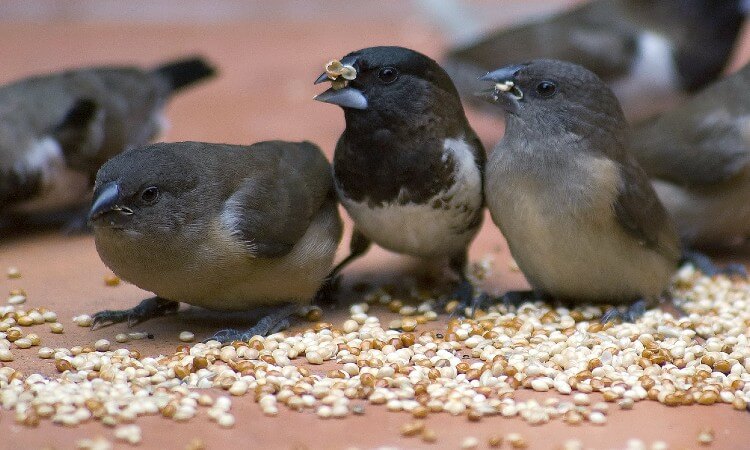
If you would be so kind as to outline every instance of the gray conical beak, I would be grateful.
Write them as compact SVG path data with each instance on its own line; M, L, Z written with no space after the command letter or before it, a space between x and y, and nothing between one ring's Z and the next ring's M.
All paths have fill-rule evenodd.
M314 83L315 85L323 83L329 81L331 81L327 73L324 72L316 79Z
M330 88L322 93L314 97L315 100L338 105L345 108L349 108L363 110L368 108L368 101L362 92L352 87L346 87L339 89Z
M483 76L479 77L479 80L486 81L491 81L497 83L502 83L508 81L514 81L518 71L525 67L524 65L511 65L489 72Z
M134 212L129 208L119 206L121 192L118 183L112 182L101 186L94 192L94 199L88 217L89 221L94 220L106 213L112 211L118 211L126 215L130 215Z

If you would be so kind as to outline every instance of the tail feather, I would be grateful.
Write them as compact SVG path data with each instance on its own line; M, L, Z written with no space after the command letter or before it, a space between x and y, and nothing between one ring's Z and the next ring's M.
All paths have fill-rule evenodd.
M179 90L201 80L214 76L217 70L204 59L200 57L192 57L171 62L158 67L154 70L157 74L168 80L173 91Z

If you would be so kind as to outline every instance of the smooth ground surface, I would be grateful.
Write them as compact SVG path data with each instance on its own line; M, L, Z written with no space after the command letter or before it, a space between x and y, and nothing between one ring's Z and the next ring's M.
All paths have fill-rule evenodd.
M440 54L443 37L410 16L399 22L348 19L344 25L333 16L327 20L316 16L308 22L254 21L202 25L17 23L0 26L0 83L30 74L87 64L131 62L148 65L190 53L204 54L221 69L221 77L175 99L167 111L172 127L164 139L246 143L266 139L313 140L330 153L344 124L340 109L311 100L320 87L311 85L325 62L357 48L378 44L398 44L414 48L436 57ZM557 448L566 438L580 438L591 448L624 448L627 440L636 437L647 443L663 439L673 448L697 448L696 436L703 428L713 428L717 436L712 448L750 448L750 414L734 411L728 406L668 408L653 402L639 402L633 411L612 411L607 426L568 426L559 421L533 428L519 419L487 418L478 423L442 414L429 417L428 424L438 432L438 443L430 445L400 436L398 427L411 418L405 413L389 413L382 407L368 406L365 416L323 421L311 413L292 413L283 409L277 418L264 417L249 395L232 401L237 422L232 430L221 429L202 416L183 425L155 417L137 420L144 430L141 448L182 448L194 438L201 438L209 449L228 448L332 449L389 447L408 448L459 448L464 436L477 436L485 449L488 435L521 432L535 449ZM57 312L67 331L62 336L40 331L44 346L88 345L100 338L112 339L127 328L120 324L94 332L73 325L71 316L107 308L129 308L149 294L132 286L106 287L103 280L109 272L98 259L91 236L63 237L53 233L39 233L28 236L6 236L0 243L0 274L10 265L21 268L21 279L0 279L0 291L22 286L28 293L27 307L44 306ZM113 441L112 430L95 423L71 429L45 422L34 430L15 425L12 414L0 410L0 449L73 448L77 439L102 435ZM159 319L140 325L135 329L153 333L154 339L124 344L145 354L171 353L178 343L178 332L189 329L202 339L228 324L247 327L248 321L212 314L207 321L201 311L183 309L180 315ZM486 289L497 292L526 286L522 276L510 269L508 247L488 219L481 234L471 249L472 260L490 257L495 261ZM413 262L375 248L347 272L346 293L355 281L409 283L416 274ZM37 358L35 349L14 351L16 359L11 365L28 373L39 371L51 376L55 371L51 364ZM470 119L489 149L503 133L495 118L471 113ZM341 325L346 314L345 308L325 313L325 320ZM750 52L742 44L733 67L746 60ZM735 255L729 259L747 260L747 256Z

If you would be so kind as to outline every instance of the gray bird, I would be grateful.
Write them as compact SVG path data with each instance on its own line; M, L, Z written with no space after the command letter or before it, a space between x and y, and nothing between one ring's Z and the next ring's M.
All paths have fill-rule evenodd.
M555 15L487 34L476 41L451 50L443 63L462 93L469 94L480 88L476 78L489 70L523 60L538 58L551 58L569 61L586 66L613 88L627 117L644 117L667 108L686 93L695 91L718 77L728 61L744 20L746 3L742 0L594 0Z
M335 184L339 198L354 222L355 228L351 243L351 255L336 267L330 280L347 264L364 253L372 242L392 251L422 258L447 260L460 279L455 295L465 307L474 301L473 288L466 277L467 251L481 224L483 211L482 172L485 159L483 146L468 123L456 89L445 71L433 60L422 54L406 48L385 46L367 48L350 53L339 61L332 61L315 83L332 82L331 88L317 96L316 100L342 106L347 125L336 146L333 163Z
M171 62L153 69L108 66L79 69L23 79L0 88L0 218L5 222L16 223L26 217L36 217L71 211L79 213L68 226L76 230L85 225L86 212L95 175L104 162L122 151L147 144L161 132L165 124L163 110L170 97L180 90L214 74L214 69L201 58L189 58Z
M105 264L118 276L156 295L129 310L100 312L94 315L94 326L126 321L131 325L153 317L176 311L180 302L215 310L228 311L250 310L258 306L286 304L247 331L223 330L214 337L222 341L246 339L256 334L265 335L287 326L287 317L301 305L311 300L331 268L342 230L333 188L330 165L318 147L308 142L297 143L270 141L244 146L192 142L160 143L122 153L104 164L97 174L94 197L90 213L97 251Z
M702 247L725 246L744 241L750 233L750 66L746 65L736 73L711 85L673 110L635 125L631 132L630 149L652 179L657 194L676 223L681 236L686 244Z
M506 114L506 133L489 157L485 178L485 198L493 220L507 240L512 255L536 293L565 301L632 305L622 317L630 321L664 292L681 256L677 234L669 217L659 201L645 173L628 152L626 145L627 124L615 95L596 75L581 66L557 60L534 60L524 64L509 66L487 74L482 79L494 82L496 86L480 95L502 107ZM604 320L617 316L617 310L611 309Z

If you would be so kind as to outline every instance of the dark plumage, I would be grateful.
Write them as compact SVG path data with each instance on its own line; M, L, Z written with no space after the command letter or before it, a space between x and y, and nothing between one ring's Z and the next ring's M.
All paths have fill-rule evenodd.
M97 170L105 161L124 150L144 145L160 133L164 125L163 108L174 93L214 74L214 69L201 58L189 58L168 63L154 69L108 66L78 69L24 79L0 88L0 210L0 218L40 215L84 207L90 199L90 189Z
M480 88L476 81L477 76L497 67L532 58L551 58L570 61L585 66L610 85L620 100L627 117L643 116L666 108L684 93L695 91L718 77L726 64L739 33L745 14L742 0L715 1L711 0L594 0L550 17L490 33L477 41L450 51L446 59L446 67L463 93L469 94Z
M506 112L506 133L489 158L485 180L485 198L493 219L507 240L512 254L533 288L540 294L575 302L630 304L640 299L653 300L664 291L681 255L674 227L648 181L646 174L626 150L627 125L615 96L597 76L579 65L555 60L535 60L528 63L509 67L488 74L483 78L497 84L484 94L485 98L501 105Z
M287 302L299 304L310 301L331 267L341 230L328 162L315 144L272 141L243 146L192 142L156 144L126 152L107 162L97 174L95 197L90 214L98 253L107 266L120 277L156 294L162 307L176 308L178 301L216 310L248 310L260 305ZM105 311L94 316L99 323L123 321L136 322L155 314L137 308L121 312ZM275 325L266 329L252 329L251 333L264 333L275 329ZM223 339L237 338L243 334L223 333Z
M335 183L339 198L355 222L352 255L335 269L334 274L352 259L365 252L371 241L391 251L426 258L447 258L462 280L460 298L466 302L472 297L471 288L465 277L466 252L481 223L482 213L481 173L485 158L482 145L468 123L456 90L447 74L430 58L411 50L398 47L374 47L353 52L342 58L341 63L356 69L356 76L344 86L335 86L318 96L318 100L341 105L345 111L346 127L337 144L333 162ZM323 74L317 81L322 82L330 78Z

